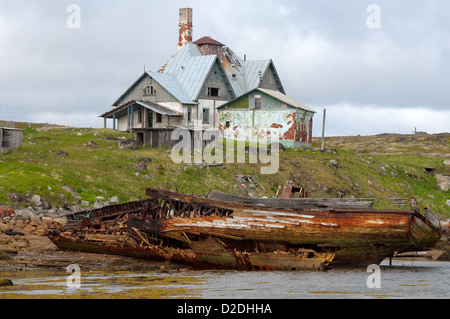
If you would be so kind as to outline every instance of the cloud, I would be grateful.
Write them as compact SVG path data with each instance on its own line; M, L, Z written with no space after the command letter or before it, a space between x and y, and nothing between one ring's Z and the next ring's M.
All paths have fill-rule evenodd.
M0 2L0 119L49 121L69 125L84 125L80 118L90 118L84 122L103 125L96 116L110 109L112 103L141 75L144 69L156 71L175 53L178 39L178 8L192 7L194 11L194 39L208 35L227 45L240 56L247 55L248 59L273 59L288 95L318 111L316 128L321 127L321 112L324 107L329 110L330 129L335 124L335 133L347 134L349 127L355 135L367 131L378 133L386 131L411 132L415 125L435 129L419 119L425 118L437 128L448 131L442 121L450 122L449 113L450 99L447 90L450 67L450 22L446 14L450 9L450 2L441 0L421 2L377 0L381 10L381 29L367 29L367 6L374 1L339 1L339 5L330 0L230 1L222 2L198 1L86 1L19 0ZM75 2L81 7L81 29L68 29L66 23L68 15L66 7ZM393 124L392 118L402 119L401 124ZM391 118L377 118L380 113ZM368 119L359 127L360 119Z
M326 113L325 136L375 135L382 133L389 133L410 134L416 130L426 132L432 134L446 132L450 132L450 110L436 110L424 108L404 108L400 109L387 107L383 108L376 106L364 106L344 104L326 106ZM323 109L316 109L318 112L314 118L313 131L313 136L321 136L322 130Z

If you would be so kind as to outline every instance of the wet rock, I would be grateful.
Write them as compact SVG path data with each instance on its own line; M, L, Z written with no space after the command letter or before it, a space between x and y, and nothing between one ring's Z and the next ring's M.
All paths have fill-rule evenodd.
M9 279L0 279L0 287L5 287L12 286L14 285L12 281Z
M1 250L0 251L0 262L1 260L5 261L3 260L8 260L12 259L10 255L7 253ZM2 286L1 281L3 279L0 279L0 286Z

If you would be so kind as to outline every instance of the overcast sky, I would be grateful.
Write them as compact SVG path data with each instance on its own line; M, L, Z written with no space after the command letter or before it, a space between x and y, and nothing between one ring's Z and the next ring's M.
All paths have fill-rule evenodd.
M91 1L71 0L0 0L0 120L44 122L82 127L103 127L103 120L97 117L110 109L113 103L145 70L156 71L176 52L178 37L178 9L186 7L194 8L194 40L207 35L225 44L242 57L246 54L248 60L273 59L288 96L318 111L314 121L314 137L321 134L323 109L327 109L326 135L364 135L384 133L411 133L415 129L431 133L450 132L450 0L427 1L417 0L339 0L257 0L198 1L100 0ZM77 4L81 10L79 25L71 25L73 11L66 12L70 4Z

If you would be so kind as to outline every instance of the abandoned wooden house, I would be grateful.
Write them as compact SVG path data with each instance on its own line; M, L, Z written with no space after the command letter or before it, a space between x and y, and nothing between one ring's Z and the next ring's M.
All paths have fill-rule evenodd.
M257 88L271 90L280 95L284 95L285 91L274 64L272 60L253 60L242 59L227 46L209 37L203 37L193 43L192 32L193 28L192 9L186 8L180 10L178 51L158 72L145 71L113 104L113 108L99 117L104 118L104 126L107 127L107 119L112 120L112 126L114 130L135 132L137 140L145 145L170 147L170 133L177 127L193 129L195 125L201 125L203 129L219 129L219 121L218 108L227 103L252 91Z
M267 139L279 141L284 146L297 148L304 147L310 147L312 142L312 134L313 118L315 111L301 104L278 91L260 88L257 88L231 101L226 103L218 108L219 118L219 129L223 137L246 141Z

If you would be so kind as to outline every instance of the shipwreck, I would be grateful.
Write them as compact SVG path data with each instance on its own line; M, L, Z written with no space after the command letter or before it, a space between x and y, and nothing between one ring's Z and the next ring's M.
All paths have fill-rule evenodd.
M370 200L310 198L248 198L213 191L208 198L165 190L148 188L146 192L148 199L124 204L120 204L74 214L72 219L64 228L52 231L48 236L58 248L109 254L114 254L176 263L206 269L269 270L324 270L331 266L366 266L370 264L378 264L386 258L402 252L426 250L434 246L440 236L439 220L429 210L423 215L416 209L374 210Z

